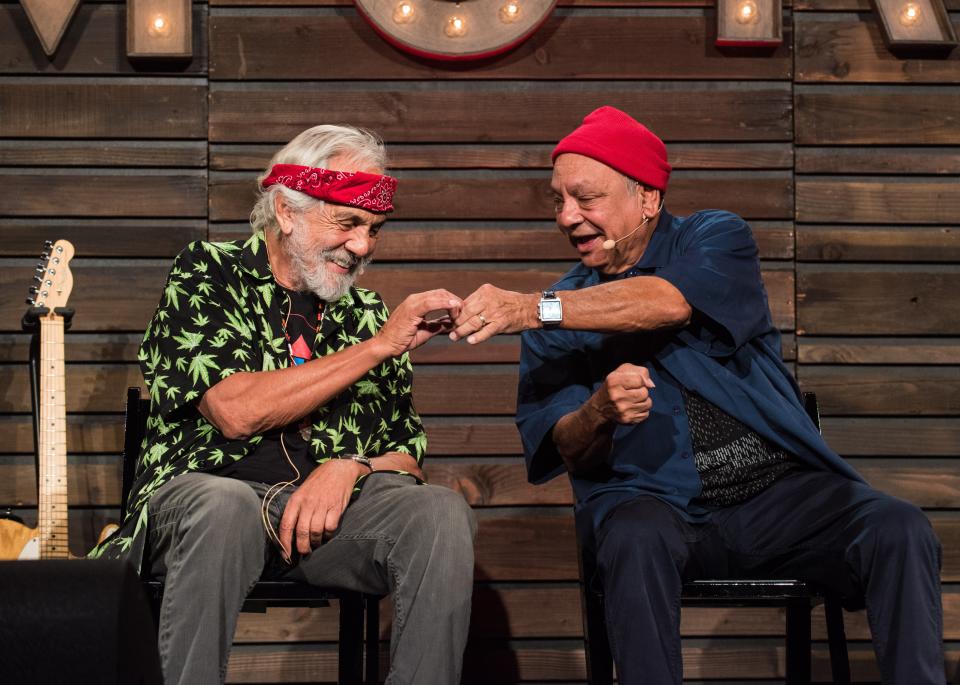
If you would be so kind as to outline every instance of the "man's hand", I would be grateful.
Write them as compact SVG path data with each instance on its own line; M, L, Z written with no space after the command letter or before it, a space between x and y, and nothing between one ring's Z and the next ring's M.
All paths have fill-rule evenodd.
M356 480L367 471L365 466L349 459L331 459L318 466L288 500L280 522L279 537L285 558L290 560L294 540L298 552L302 555L309 554L311 550L321 544L325 535L331 534L337 529L342 514L349 502Z
M453 325L452 319L459 314L462 301L447 290L439 289L410 295L395 309L376 336L391 357L410 351L421 345L438 333L450 331ZM424 317L428 314L434 319L436 310L449 310L450 316L428 321Z
M450 338L455 341L464 338L471 344L477 344L501 333L511 333L538 327L537 310L540 295L520 293L500 289L488 284L484 284L464 300L460 313L454 322L456 327L450 334Z
M623 424L633 424L642 422L648 418L652 403L649 390L655 387L647 368L627 363L620 366L608 375L602 385L590 400L588 404L608 421Z

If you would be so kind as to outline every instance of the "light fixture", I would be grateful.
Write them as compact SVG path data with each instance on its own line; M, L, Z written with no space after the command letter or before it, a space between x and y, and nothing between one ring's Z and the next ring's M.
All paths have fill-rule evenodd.
M458 2L446 0L354 0L358 11L385 40L399 49L423 58L446 60L466 60L492 57L507 51L523 42L548 18L558 0L462 0Z
M411 2L405 0L397 4L397 5L393 15L394 22L403 24L412 22L416 17L416 14L414 6Z
M76 10L80 0L20 0L24 10L34 31L40 40L43 50L48 57L54 54Z
M883 36L888 48L895 51L905 49L950 50L957 45L957 37L942 0L871 0L879 17Z
M782 11L781 0L717 0L717 46L754 47L774 47L782 43Z
M499 13L500 20L506 23L511 23L520 19L521 13L521 7L518 1L514 0L510 0L501 6Z
M192 54L192 23L191 0L127 0L127 55L131 58L160 58L177 59L190 58Z
M451 38L457 38L466 35L467 31L467 26L466 21L462 16L452 15L447 18L444 27L444 33Z

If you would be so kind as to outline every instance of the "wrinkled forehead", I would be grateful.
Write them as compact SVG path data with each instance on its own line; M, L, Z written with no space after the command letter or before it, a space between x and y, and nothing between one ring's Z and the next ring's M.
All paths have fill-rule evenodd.
M615 183L622 183L624 178L622 174L603 163L589 157L573 153L565 153L558 156L554 164L551 185L552 190L559 195L565 192L574 195L605 190Z

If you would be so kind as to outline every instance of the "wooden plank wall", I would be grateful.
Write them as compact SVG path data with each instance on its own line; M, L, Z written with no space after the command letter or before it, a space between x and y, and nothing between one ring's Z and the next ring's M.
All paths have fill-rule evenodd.
M877 486L926 508L944 545L945 617L950 674L957 670L960 653L960 423L960 188L959 51L947 59L896 59L885 50L866 0L802 0L785 14L785 46L769 53L715 50L712 3L702 0L568 0L531 41L504 57L469 67L426 64L393 51L373 34L346 0L214 0L194 6L196 58L187 66L131 67L124 55L124 5L89 1L81 5L54 60L45 59L18 3L0 4L0 416L0 502L29 521L36 518L24 336L18 332L22 298L42 239L65 237L75 242L75 324L67 343L72 545L78 554L88 549L101 525L117 515L123 388L142 383L134 358L140 334L157 301L170 260L189 240L244 237L253 179L276 147L315 122L346 122L373 128L387 138L401 187L397 211L364 284L380 290L392 305L414 290L443 285L465 295L485 281L528 291L543 288L569 267L572 257L552 226L548 183L550 146L601 103L633 112L667 140L675 168L668 199L672 212L722 206L750 218L760 244L765 278L777 323L785 332L783 351L806 388L819 392L828 440ZM436 341L416 353L416 401L430 432L430 478L462 491L480 518L474 619L465 680L472 683L583 682L584 672L569 489L563 480L538 488L525 485L518 437L512 425L518 344L507 336L476 349ZM783 681L783 614L773 609L684 611L685 675L693 681ZM335 679L335 611L283 610L243 617L230 667L230 682L315 682ZM878 681L863 613L846 617L856 682ZM822 615L815 614L815 676L829 679Z

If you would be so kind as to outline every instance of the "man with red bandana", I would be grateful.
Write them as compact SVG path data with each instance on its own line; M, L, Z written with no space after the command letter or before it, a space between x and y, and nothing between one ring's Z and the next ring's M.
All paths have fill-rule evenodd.
M568 472L576 497L576 522L581 544L594 551L605 598L605 616L620 684L681 684L680 594L683 582L700 578L787 577L814 581L842 595L848 605L866 605L883 682L910 685L944 684L939 568L941 549L928 520L917 507L872 489L823 440L804 410L797 385L780 358L780 335L773 325L761 277L757 249L748 225L732 213L709 209L678 218L662 208L671 170L663 142L639 122L613 107L601 107L555 147L552 185L558 227L577 252L581 262L543 294L516 293L485 285L465 299L451 337L476 344L496 334L523 331L517 418L531 483L539 483Z
M392 593L395 607L387 684L458 683L470 614L475 520L460 494L421 482L426 437L412 402L409 352L447 328L424 319L433 310L456 312L461 301L444 289L411 295L390 314L376 293L352 285L375 249L398 182L385 174L384 145L370 133L343 126L317 126L300 134L274 156L258 183L259 196L251 215L252 237L245 241L191 244L176 258L158 308L145 333L139 357L151 401L146 433L122 529L94 551L93 556L122 557L165 584L159 627L159 648L165 683L223 683L236 622L247 591L258 578L291 579L378 594Z

